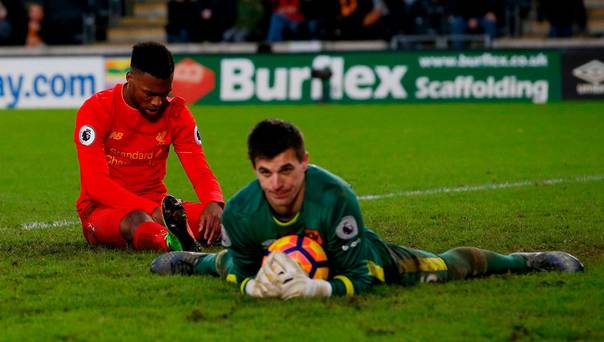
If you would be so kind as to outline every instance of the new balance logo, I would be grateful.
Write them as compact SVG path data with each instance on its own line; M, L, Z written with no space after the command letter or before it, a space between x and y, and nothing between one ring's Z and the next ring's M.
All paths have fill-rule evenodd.
M112 131L109 137L111 139L117 140L121 140L123 137L124 133L122 132Z

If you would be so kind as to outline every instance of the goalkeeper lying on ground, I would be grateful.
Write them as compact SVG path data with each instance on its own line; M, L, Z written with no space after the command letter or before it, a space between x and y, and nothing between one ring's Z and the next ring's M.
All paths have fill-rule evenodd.
M223 214L223 244L226 249L216 254L185 252L169 252L155 259L151 265L151 272L162 274L209 274L219 276L240 284L242 292L261 298L323 297L358 294L378 283L392 283L411 285L420 282L439 282L506 273L523 273L537 271L556 271L575 272L583 270L583 265L572 255L562 252L520 253L504 255L472 247L460 247L438 254L391 244L383 241L372 231L365 227L358 202L349 185L338 177L321 168L309 164L301 133L292 124L278 120L266 120L257 124L248 137L248 153L257 178L234 196L228 203ZM295 262L280 252L272 252L263 265L262 260L269 245L276 239L288 234L304 234L319 242L327 253L332 278L325 280L310 279Z

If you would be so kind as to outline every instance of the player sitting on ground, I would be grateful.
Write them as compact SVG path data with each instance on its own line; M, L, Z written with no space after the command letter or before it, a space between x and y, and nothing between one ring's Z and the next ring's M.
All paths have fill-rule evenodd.
M151 272L162 274L212 274L224 277L229 281L240 283L242 291L254 297L328 297L334 295L355 295L376 284L387 283L410 285L420 282L439 282L505 273L520 273L551 270L574 272L583 270L583 266L575 257L563 252L519 253L504 255L472 247L461 247L437 254L384 242L372 231L365 227L357 199L348 184L338 177L319 167L308 164L308 154L305 150L302 134L292 124L278 120L265 120L256 125L248 137L248 153L257 178L229 200L223 214L223 244L227 249L217 254L174 252L162 255L151 263ZM310 279L295 262L280 252L272 252L262 265L262 258L272 241L288 234L306 235L318 241L327 253L331 278L327 280Z
M131 244L135 250L196 250L196 240L212 243L220 234L220 222L224 201L220 187L206 160L201 144L201 137L191 112L187 109L182 98L170 98L174 67L173 56L163 45L149 42L135 45L132 50L131 69L126 76L126 83L95 94L83 104L77 114L74 137L80 166L81 192L76 204L86 240L92 245L101 244L121 248ZM170 145L172 145L201 202L182 202L171 196L166 196L166 187L163 182Z

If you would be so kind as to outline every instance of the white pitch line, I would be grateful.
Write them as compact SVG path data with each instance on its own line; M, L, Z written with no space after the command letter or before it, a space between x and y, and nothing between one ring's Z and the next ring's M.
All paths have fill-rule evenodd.
M568 178L560 178L541 180L527 180L514 182L496 183L473 185L452 188L446 187L421 190L406 191L374 195L364 195L358 196L358 200L376 200L395 197L403 197L418 196L445 193L454 193L478 191L512 188L525 187L536 185L550 185L563 183L580 182L588 182L604 180L604 175L592 175L590 176L580 176ZM52 222L35 222L20 224L22 229L27 230L49 228L56 228L74 225L80 225L79 221L65 219Z
M373 195L364 195L358 196L358 200L375 200L396 197L403 197L418 196L445 193L454 193L478 191L524 187L536 185L550 185L563 183L580 182L588 182L604 180L604 175L592 175L590 176L580 176L568 178L560 178L541 180L527 180L514 182L496 183L474 185L470 185L452 188L448 187L421 190L405 191Z
M48 228L56 228L63 227L80 224L80 222L78 221L63 219L64 220L60 220L52 222L37 222L25 223L20 226L23 230L28 230Z

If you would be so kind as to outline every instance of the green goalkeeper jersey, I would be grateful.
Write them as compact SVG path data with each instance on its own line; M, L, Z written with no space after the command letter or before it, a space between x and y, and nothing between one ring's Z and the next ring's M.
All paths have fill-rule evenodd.
M282 236L294 234L308 236L321 244L327 254L330 270L330 281L333 295L350 295L361 292L375 283L385 282L388 278L399 274L389 254L389 247L374 233L365 227L357 199L349 184L333 174L317 166L309 165L305 175L305 190L303 203L300 212L288 222L282 222L276 219L273 212L264 196L258 180L252 182L236 194L228 203L223 214L223 245L228 248L232 262L228 271L227 280L245 285L246 281L258 272L269 245Z

